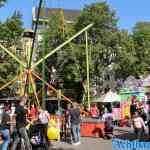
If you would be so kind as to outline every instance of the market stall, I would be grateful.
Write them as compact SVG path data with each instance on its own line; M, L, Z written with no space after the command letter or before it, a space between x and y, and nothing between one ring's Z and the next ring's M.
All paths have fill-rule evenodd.
M120 95L117 94L117 93L110 90L110 91L103 95L99 98L94 99L93 102L94 103L98 103L96 104L102 103L100 104L106 105L110 104L112 107L112 109L113 113L112 111L114 118L114 120L119 120L120 118L120 105L121 99Z
M81 127L80 132L82 137L101 137L102 135L102 134L104 127L104 121L100 120L101 119L89 118L83 118L81 123Z
M101 137L103 134L104 126L104 122L100 116L96 118L83 118L81 124L81 136L92 137ZM104 104L105 105L109 103L110 104L117 102L120 102L120 97L117 93L110 91L109 92L104 95L103 95L100 97L93 100L92 102L97 104L100 103ZM115 119L120 117L117 115L119 114L120 108L113 108L113 113L115 114L113 114Z

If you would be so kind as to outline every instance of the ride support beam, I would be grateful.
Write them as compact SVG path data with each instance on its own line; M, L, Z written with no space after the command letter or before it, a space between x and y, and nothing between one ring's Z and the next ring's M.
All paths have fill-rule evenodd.
M1 87L0 86L0 91L4 89L8 86L12 84L14 83L12 82L15 82L18 78L18 77L17 75L14 79L8 82L4 85Z
M51 51L51 52L46 55L41 59L32 65L31 68L32 69L48 58L48 57L52 55L66 45L81 34L93 26L93 24L90 24L78 32L70 38L56 48Z
M32 46L31 50L28 64L28 68L30 69L32 61L33 52L35 43L37 30L39 21L40 13L42 5L43 0L40 0L39 3L38 11L37 14L37 18L34 30L34 35L33 39Z
M34 94L37 102L38 108L40 108L40 105L39 100L37 95L34 81L32 75L31 71L29 74L29 76L31 83Z
M87 31L85 31L85 35L86 45L86 63L87 77L87 94L88 106L88 110L90 110L90 83L89 79L90 81L89 72L89 56L88 43L88 35Z
M55 92L58 94L56 95L61 94L59 95L65 99L63 100L65 100L72 104L73 103L72 100L71 100L65 96L61 93L59 93L57 89L56 89L52 86L46 81L43 79L38 75L34 72L32 71L33 76L34 76L38 79L42 81L46 86L47 84L47 87L51 89ZM88 115L90 114L82 109L81 110L84 114Z
M26 67L25 63L23 62L16 56L6 48L1 44L0 43L0 48L6 52L8 54L21 65L24 67Z
M52 86L46 81L43 79L38 75L34 72L32 71L33 76L34 76L38 79L42 81L46 86L47 84L47 88L48 87L53 90L53 91L57 93L57 96L59 94L57 89L56 89ZM67 101L70 103L74 103L72 101L61 93L60 96L61 96Z

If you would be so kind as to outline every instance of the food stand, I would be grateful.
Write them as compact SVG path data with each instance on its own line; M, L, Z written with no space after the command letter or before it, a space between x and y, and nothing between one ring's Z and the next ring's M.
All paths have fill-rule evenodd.
M121 99L120 94L119 96L116 92L112 92L110 89L110 91L98 98L93 100L92 102L94 103L106 105L105 106L108 104L110 104L112 107L112 111L114 118L114 120L119 120L120 118L120 105Z
M104 121L102 119L98 118L83 118L81 122L81 136L88 137L101 137L103 134L104 125ZM103 95L99 98L93 100L92 102L95 103L101 103L105 104L115 102L120 102L120 97L115 92L109 91L109 92L104 95ZM116 117L118 117L118 114L119 108L117 108L112 112L115 113Z

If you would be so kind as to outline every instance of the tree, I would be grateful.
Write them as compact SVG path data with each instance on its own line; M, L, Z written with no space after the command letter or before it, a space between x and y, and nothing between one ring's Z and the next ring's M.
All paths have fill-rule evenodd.
M4 45L7 48L14 53L15 53L16 47L20 44L21 36L23 31L21 18L22 17L15 12L12 17L8 18L4 23L0 23L0 43ZM9 81L12 80L17 74L19 65L18 67L18 65L8 54L1 50L0 51L0 86L1 86L5 84ZM11 86L0 92L0 97L2 96L6 96L10 95L15 94L13 88L14 90L13 86Z
M0 7L2 7L5 3L7 0L0 0Z
M20 41L19 41L22 35L23 31L22 24L23 26L21 19L21 14L18 12L14 12L14 13L11 18L9 18L5 21L7 22L1 23L0 24L0 32L1 30L0 34L1 44L2 44L6 47L10 47L9 48L13 46L17 46L18 45Z
M133 30L133 37L136 51L136 55L138 59L137 64L137 68L136 68L138 72L139 75L149 74L148 73L150 62L149 58L150 56L150 22L137 22Z
M81 14L77 19L77 23L76 21L75 27L76 31L78 31L83 28L87 25L91 23L95 24L94 25L89 31L89 36L92 41L93 45L94 44L101 42L104 46L105 45L109 43L108 47L109 46L113 46L112 39L106 37L108 36L108 37L112 36L112 33L117 30L117 19L115 15L115 11L111 9L107 3L106 2L103 2L99 3L95 3L91 5L85 7L81 13Z
M76 44L72 42L62 48L53 55L48 59L46 61L46 65L50 70L50 75L51 73L51 66L54 66L57 70L57 79L54 85L56 88L60 88L60 85L62 85L62 80L63 82L63 88L68 89L73 89L70 91L74 91L76 94L71 93L72 98L78 100L81 94L81 90L79 91L80 80L82 79L80 70L79 57L77 57L83 55L77 51L79 51L78 47L79 48L83 46L79 46ZM74 32L73 25L74 24L67 24L65 20L63 18L62 13L59 12L55 14L49 19L49 26L46 30L43 35L43 41L46 53L50 52L50 51L58 46L72 36ZM85 56L85 52L84 50L84 54ZM84 60L85 62L85 57ZM61 84L60 82L61 80Z
M117 64L116 73L116 78L120 78L125 79L130 75L136 75L137 70L136 69L136 64L138 60L137 56L136 58L136 53L134 45L134 42L132 34L131 34L126 30L120 30L122 31L118 31L118 44L116 56L115 64Z
M77 72L78 65L77 65L75 56L74 52L73 48L74 49L72 44L68 44L68 45L64 47L48 59L46 61L46 65L50 68L52 67L50 66L55 66L56 69L57 67L57 76L61 78L68 83L69 81L71 82L76 81L79 75ZM51 50L55 48L66 40L72 35L72 25L68 24L66 24L66 22L63 18L62 14L59 12L55 14L51 16L51 17L49 20L49 26L46 30L43 35L43 40L45 49L45 53L47 53L51 51Z
M103 2L99 3L95 3L91 5L85 7L81 13L81 15L77 18L77 22L75 24L75 31L78 31L87 25L91 23L93 23L94 24L92 28L88 30L88 36L89 44L90 44L92 48L91 57L91 68L93 68L94 69L90 69L92 75L92 79L96 79L96 83L100 85L101 83L97 81L99 81L103 78L102 74L105 68L106 68L112 63L115 61L118 39L117 34L118 29L117 28L117 20L114 9L113 11L106 2ZM77 41L78 44L85 42L84 37L80 36ZM86 72L85 69L83 72L87 73Z

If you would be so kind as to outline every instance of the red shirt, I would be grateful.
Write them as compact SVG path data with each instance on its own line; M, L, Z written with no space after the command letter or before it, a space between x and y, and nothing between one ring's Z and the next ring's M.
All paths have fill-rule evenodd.
M97 107L91 107L91 108L90 112L92 117L97 117L98 115L98 111Z
M37 115L37 109L34 107L32 107L30 112L32 120L33 119L35 119Z

